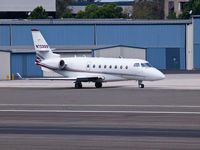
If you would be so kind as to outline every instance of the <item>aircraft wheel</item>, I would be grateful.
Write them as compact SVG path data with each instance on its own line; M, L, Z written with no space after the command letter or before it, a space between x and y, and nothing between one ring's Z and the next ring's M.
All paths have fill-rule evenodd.
M138 87L140 88L144 88L144 84L142 84L142 80L139 80L138 83Z
M76 82L75 85L76 90L77 89L82 88L82 83L80 82Z
M102 88L102 82L95 82L95 87L98 88Z
M144 88L144 84L140 84L139 86L140 88Z

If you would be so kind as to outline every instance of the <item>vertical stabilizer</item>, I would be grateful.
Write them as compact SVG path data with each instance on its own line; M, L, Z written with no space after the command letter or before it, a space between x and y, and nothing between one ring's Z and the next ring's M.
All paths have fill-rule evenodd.
M34 49L35 47L37 57L39 57L41 59L45 59L53 57L59 57L59 55L58 54L54 54L51 50L49 46L45 40L41 33L38 29L31 29L32 33L32 36L34 44Z

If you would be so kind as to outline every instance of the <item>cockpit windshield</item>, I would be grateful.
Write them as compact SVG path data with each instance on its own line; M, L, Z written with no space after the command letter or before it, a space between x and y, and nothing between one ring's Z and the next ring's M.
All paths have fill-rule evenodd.
M153 67L148 63L141 63L141 66L144 67Z

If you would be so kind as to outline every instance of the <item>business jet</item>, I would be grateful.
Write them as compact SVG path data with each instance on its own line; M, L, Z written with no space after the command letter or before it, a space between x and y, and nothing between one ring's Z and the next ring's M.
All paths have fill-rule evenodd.
M82 88L82 82L94 82L96 88L101 88L103 82L114 81L134 80L138 81L138 88L144 88L143 81L152 81L161 80L165 78L164 74L155 68L150 65L148 61L139 59L112 58L82 57L71 57L63 58L58 54L52 52L52 50L47 43L38 29L32 29L32 35L35 49L36 53L36 59L35 64L39 66L46 71L53 71L63 76L59 78L37 78L40 80L73 80L75 84L75 88Z

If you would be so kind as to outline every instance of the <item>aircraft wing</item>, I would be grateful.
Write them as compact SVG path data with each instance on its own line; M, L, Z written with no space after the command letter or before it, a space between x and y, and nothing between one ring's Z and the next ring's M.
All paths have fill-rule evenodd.
M50 77L48 78L25 78L23 79L30 80L72 80L72 81L77 79L75 78L66 78L60 77L62 78L56 77L52 78Z
M22 78L20 74L18 73L17 72L18 79L31 80L69 80L74 81L87 82L92 81L90 82L103 81L104 79L104 77L97 76L93 76L89 77L83 76L71 78L63 77L56 77L50 78L52 77L46 78Z

